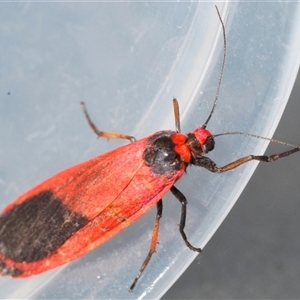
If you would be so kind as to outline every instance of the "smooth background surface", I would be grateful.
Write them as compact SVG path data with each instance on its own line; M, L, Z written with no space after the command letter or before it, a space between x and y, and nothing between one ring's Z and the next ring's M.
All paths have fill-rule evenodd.
M295 155L272 164L260 164L237 202L225 220L202 252L182 276L165 295L162 299L299 299L300 295L299 279L300 275L300 239L299 235L300 221L300 154ZM294 88L280 123L273 138L293 143L300 144L300 116L300 75L298 75ZM281 147L273 144L267 149L268 154L276 153Z

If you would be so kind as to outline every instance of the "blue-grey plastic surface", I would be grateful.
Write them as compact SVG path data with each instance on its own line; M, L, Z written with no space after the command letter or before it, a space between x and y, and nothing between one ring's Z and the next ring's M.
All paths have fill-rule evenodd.
M213 2L197 3L133 3L1 3L0 18L1 52L0 63L1 72L0 125L1 154L0 163L1 209L20 194L58 171L116 147L127 142L97 140L85 121L79 102L85 101L95 123L103 130L124 132L140 138L159 130L174 128L172 97L178 97L181 110L182 130L189 133L205 121L214 99L220 70L223 44L221 28ZM226 24L228 55L218 106L208 126L212 132L241 131L267 136L272 135L283 111L299 67L299 40L296 34L300 19L298 3L222 3L217 4ZM135 298L159 298L181 274L196 255L185 246L178 232L180 205L170 194L164 198L164 209L157 251L132 294L127 291L147 253L155 215L155 209L112 240L79 260L44 274L26 279L0 278L0 298L109 298L114 299ZM216 175L194 167L189 168L185 177L176 185L189 200L186 232L192 244L204 247L233 205L253 172L256 164L252 163L226 174ZM216 148L210 155L220 166L249 153L263 153L267 142L239 136L216 137Z

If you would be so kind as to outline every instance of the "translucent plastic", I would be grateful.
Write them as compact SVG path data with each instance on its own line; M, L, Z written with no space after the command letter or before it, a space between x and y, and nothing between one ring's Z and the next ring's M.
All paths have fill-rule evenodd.
M1 58L1 71L0 128L1 152L0 161L1 209L19 195L58 171L116 147L127 142L98 140L88 126L78 103L85 101L95 123L103 130L124 132L140 138L159 130L174 128L172 97L176 97L180 102L182 131L191 132L206 120L213 102L220 72L223 44L221 28L213 3L69 3L2 3L0 12ZM218 105L208 127L214 133L242 131L270 137L274 132L290 93L299 65L300 42L297 35L300 17L299 3L217 3L226 25L227 41L227 61ZM132 294L128 289L148 251L155 214L155 208L143 218L102 246L80 259L65 266L43 274L23 280L0 278L0 298L34 298L38 299L61 298L109 298L113 299L159 298L181 274L197 254L186 247L178 231L180 204L171 194L164 197L164 209L157 251ZM216 175L198 168L190 167L183 179L176 184L189 200L186 230L190 243L203 248L234 204L255 169L256 163L250 163L229 173ZM242 136L226 136L216 138L216 148L209 156L220 166L250 153L263 153L267 145L265 141L252 139Z

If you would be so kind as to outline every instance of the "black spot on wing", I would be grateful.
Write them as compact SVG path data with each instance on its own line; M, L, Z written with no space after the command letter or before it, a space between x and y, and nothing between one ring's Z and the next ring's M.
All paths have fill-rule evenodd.
M26 200L20 204L14 207L0 217L0 253L6 257L16 262L32 262L40 260L44 258L60 246L72 235L90 221L85 217L72 211L58 198L54 197L52 192L49 190L40 193Z

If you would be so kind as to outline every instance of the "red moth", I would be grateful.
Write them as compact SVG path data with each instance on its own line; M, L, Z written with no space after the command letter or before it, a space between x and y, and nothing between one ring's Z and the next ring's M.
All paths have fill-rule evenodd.
M212 172L225 172L251 160L270 162L299 151L300 147L294 146L291 150L271 156L246 156L219 168L214 162L204 155L214 149L214 136L206 128L215 108L224 68L226 49L225 28L218 11L222 26L224 39L224 56L216 98L210 114L203 126L198 128L193 133L183 134L180 130L179 109L177 99L173 100L176 130L161 131L137 141L133 137L116 133L110 133L99 131L92 122L83 104L84 112L90 125L98 136L110 138L127 138L133 142L63 171L57 174L19 197L5 208L0 218L0 273L5 276L26 277L38 274L57 267L82 256L105 242L142 216L156 204L157 213L149 252L138 274L129 289L132 290L154 253L158 238L159 224L162 213L162 198L169 190L180 201L182 208L179 230L186 245L193 251L201 252L201 248L196 248L189 243L184 231L186 219L186 198L174 185L183 175L189 165L203 167Z

